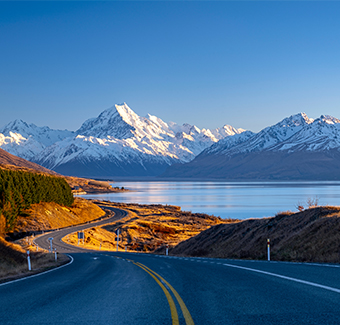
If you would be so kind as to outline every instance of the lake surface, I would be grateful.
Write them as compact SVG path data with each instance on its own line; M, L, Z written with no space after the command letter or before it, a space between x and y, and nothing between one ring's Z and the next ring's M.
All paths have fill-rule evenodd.
M302 205L307 208L307 199L318 200L319 205L340 205L340 182L277 182L273 183L269 182L168 182L164 181L140 182L126 182L115 182L111 185L127 188L130 192L91 195L87 195L82 197L118 202L148 204L165 204L181 206L183 211L200 212L217 216L224 218L236 218L241 219L274 216L277 212L290 210L297 211L297 205Z

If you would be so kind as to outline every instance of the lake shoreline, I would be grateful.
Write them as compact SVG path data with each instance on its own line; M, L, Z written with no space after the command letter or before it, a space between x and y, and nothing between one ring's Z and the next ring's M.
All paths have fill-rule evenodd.
M139 180L124 181L111 184L114 188L115 186L127 188L129 190L124 192L93 194L88 194L81 197L125 203L176 205L181 206L183 210L195 213L203 213L218 216L225 219L245 219L254 218L271 217L279 212L288 210L292 212L297 211L297 207L301 205L307 208L307 201L312 199L317 200L319 205L338 205L340 201L340 182L234 182L187 182L183 181L177 182L153 181Z

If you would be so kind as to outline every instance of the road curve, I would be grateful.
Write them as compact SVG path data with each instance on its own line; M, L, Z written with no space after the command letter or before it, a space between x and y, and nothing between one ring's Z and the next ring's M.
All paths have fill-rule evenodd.
M90 223L66 228L56 231L50 232L36 238L34 241L38 246L45 249L49 249L49 243L48 238L53 237L53 248L56 248L59 253L84 252L88 250L75 246L64 243L61 239L67 235L72 233L90 228L97 226L103 225L114 222L127 216L127 211L111 207L106 206L101 208L108 209L114 211L115 215L113 217Z
M124 325L131 324L146 325L155 324L190 325L194 324L253 325L273 324L278 325L307 324L340 325L340 265L314 264L213 259L203 258L188 258L147 254L96 251L77 253L77 247L73 247L74 252L70 253L73 263L47 273L10 283L0 284L0 324L113 324ZM65 235L62 230L52 236L57 239ZM47 244L44 239L47 235L41 238L43 246ZM59 244L61 249L66 249L68 245ZM81 230L74 227L71 231Z

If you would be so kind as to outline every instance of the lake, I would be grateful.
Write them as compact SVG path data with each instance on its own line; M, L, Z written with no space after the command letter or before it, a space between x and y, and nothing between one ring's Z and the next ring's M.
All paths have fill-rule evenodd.
M123 187L130 190L129 192L88 195L82 197L118 202L148 204L165 204L181 206L182 210L194 212L200 212L217 216L224 218L236 218L241 219L274 216L277 212L290 210L297 211L297 205L302 205L307 208L307 199L318 200L318 205L340 205L340 182L219 182L168 182L166 181L138 182L125 181L112 183L113 186Z

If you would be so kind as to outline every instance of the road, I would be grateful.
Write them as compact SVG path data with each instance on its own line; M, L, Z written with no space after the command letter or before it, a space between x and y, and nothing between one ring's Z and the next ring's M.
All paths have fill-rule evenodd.
M34 241L37 245L45 249L49 249L49 243L48 238L53 237L53 248L56 248L59 253L83 252L87 250L82 249L84 248L68 245L61 241L62 238L71 233L89 228L106 224L111 223L123 218L127 215L126 211L119 209L105 206L104 208L109 210L114 211L115 215L113 217L90 223L66 228L56 231L37 237Z
M69 253L73 260L69 265L41 275L11 283L0 285L0 324L156 324L262 324L340 324L340 265L329 265L230 260L198 258L185 258L131 253L94 251L79 253Z

